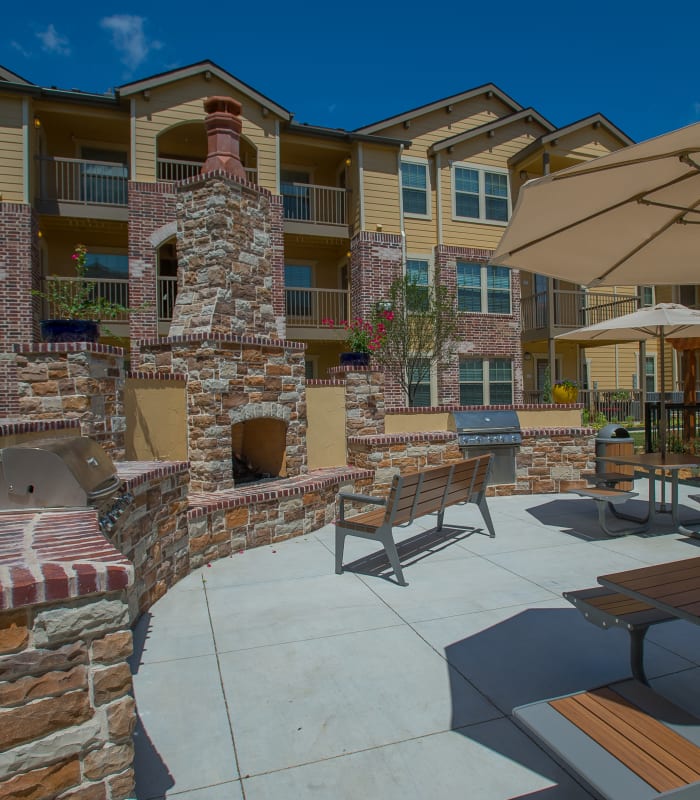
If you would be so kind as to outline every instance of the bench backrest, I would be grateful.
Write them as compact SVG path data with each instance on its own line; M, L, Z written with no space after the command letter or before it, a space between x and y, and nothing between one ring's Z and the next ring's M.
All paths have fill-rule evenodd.
M387 500L385 521L393 526L412 522L416 518L426 514L439 512L448 506L460 502L467 502L478 497L486 488L492 455L483 455L470 458L456 463L429 468L420 471L394 476L389 496Z

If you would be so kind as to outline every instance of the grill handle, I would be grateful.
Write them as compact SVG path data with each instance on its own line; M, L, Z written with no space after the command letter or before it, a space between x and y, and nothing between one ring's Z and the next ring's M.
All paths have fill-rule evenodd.
M87 493L88 500L92 501L109 495L115 492L121 486L121 479L115 474L107 485Z

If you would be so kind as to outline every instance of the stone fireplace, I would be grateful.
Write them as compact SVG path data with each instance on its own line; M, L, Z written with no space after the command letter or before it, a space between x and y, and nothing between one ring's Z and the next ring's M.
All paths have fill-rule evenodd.
M177 229L178 293L168 338L141 342L141 370L186 374L188 442L192 491L217 492L257 477L294 477L306 472L306 395L303 343L285 341L281 200L265 190L249 184L239 177L238 138L240 105L229 98L208 98L204 108L213 109L207 120L210 146L217 149L206 161L217 168L177 185ZM228 135L225 129L230 122L233 133Z

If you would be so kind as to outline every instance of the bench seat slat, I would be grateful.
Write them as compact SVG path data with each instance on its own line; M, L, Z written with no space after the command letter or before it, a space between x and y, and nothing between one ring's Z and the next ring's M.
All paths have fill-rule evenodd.
M668 791L700 780L700 749L662 723L646 714L610 689L602 689L552 701L549 705L620 761L629 769L659 792Z

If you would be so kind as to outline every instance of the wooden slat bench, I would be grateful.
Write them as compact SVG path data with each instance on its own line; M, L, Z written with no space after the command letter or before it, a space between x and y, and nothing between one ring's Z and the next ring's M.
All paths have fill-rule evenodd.
M602 486L578 489L568 489L569 493L594 500L596 504L598 515L598 523L605 534L612 537L616 537L643 532L647 528L643 523L641 527L633 529L615 530L609 529L606 513L610 509L617 518L629 518L615 511L614 506L623 503L632 498L638 496L637 492L621 490Z
M400 585L406 586L393 534L393 527L412 523L418 517L432 513L437 513L437 530L442 530L445 508L458 503L475 503L478 507L492 538L496 535L486 502L485 494L492 460L492 454L485 454L448 465L429 468L411 473L394 476L388 498L340 492L339 518L335 521L335 571L340 575L343 571L343 558L345 538L349 535L377 541L383 545L392 568ZM345 502L354 502L382 506L377 509L360 513L350 517L345 516Z
M679 618L633 598L599 586L581 590L563 592L563 597L575 606L583 615L585 619L603 629L621 627L628 631L630 638L630 664L632 673L636 679L644 683L648 683L644 669L643 658L643 647L644 639L649 627L653 625L678 619Z
M639 682L632 680L564 697L551 699L516 708L513 713L515 721L538 740L563 766L581 779L598 796L612 800L648 800L661 797L687 800L700 798L700 721Z

